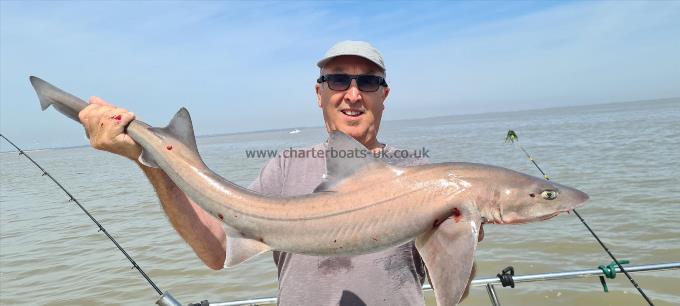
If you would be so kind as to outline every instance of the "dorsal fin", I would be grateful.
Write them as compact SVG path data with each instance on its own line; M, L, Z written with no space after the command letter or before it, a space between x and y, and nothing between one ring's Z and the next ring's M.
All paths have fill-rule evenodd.
M198 154L198 152L192 123L190 115L186 108L182 107L174 116L166 127L162 128L151 128L153 131L163 135L171 136L179 141L192 151Z
M191 119L189 112L186 108L182 107L174 116L166 127L160 128L154 127L148 128L152 131L162 137L171 137L181 143L200 159L200 155L198 151ZM138 160L143 164L152 167L158 167L157 163L154 161L152 156L147 152L144 149Z
M174 136L189 148L190 148L197 152L197 147L191 118L189 113L187 109L183 107L174 115L170 122L164 129L168 132Z
M339 131L330 132L328 143L328 150L326 153L326 180L317 187L313 192L333 191L340 182L358 172L373 167L382 167L388 165L376 157L360 143L353 138Z

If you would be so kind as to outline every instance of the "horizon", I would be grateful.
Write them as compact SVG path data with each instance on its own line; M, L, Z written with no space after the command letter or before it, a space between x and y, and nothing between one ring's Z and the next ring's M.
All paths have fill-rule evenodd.
M678 100L680 102L680 97L676 97L662 98L646 100L619 101L587 104L580 104L556 106L544 108L539 108L523 109L504 111L492 111L475 113L442 115L426 117L391 119L383 121L383 123L388 122L392 123L395 122L413 121L453 117L480 116L497 114L498 115L545 110L551 110L584 107L591 107L624 104L631 104L641 102L649 103ZM219 132L212 134L203 134L195 135L196 139L236 135L252 134L273 132L286 131L294 129L310 129L325 128L319 124L318 126L297 126L269 129L241 131L239 132ZM83 143L65 146L51 147L33 147L27 148L18 146L23 150L28 152L42 150L52 150L91 147L84 138ZM0 145L0 153L14 153L19 152L13 146L5 141L0 141L3 145ZM3 149L3 146L10 148L10 150ZM3 133L4 137L9 137Z
M318 72L316 61L338 40L353 39L369 41L384 54L390 90L383 121L502 112L680 97L680 43L680 2L417 2L398 2L386 9L382 3L344 2L247 2L48 2L0 2L0 132L10 134L15 142L49 148L69 147L84 143L83 127L52 110L41 112L27 75L35 75L79 97L97 96L139 114L139 119L154 125L164 125L181 105L191 109L193 121L200 123L199 135L207 135L324 126L313 88Z

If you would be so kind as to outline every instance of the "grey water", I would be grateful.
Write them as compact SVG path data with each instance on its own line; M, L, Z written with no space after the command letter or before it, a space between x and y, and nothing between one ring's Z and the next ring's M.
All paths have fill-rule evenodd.
M510 128L517 132L520 142L553 180L586 191L592 198L579 212L619 259L629 259L634 265L680 261L680 98L630 103L621 103L383 122L380 141L405 149L427 149L432 162L463 161L493 164L540 176L516 145L503 143L506 133ZM158 299L156 293L87 217L57 187L26 159L12 152L0 154L0 305L151 305ZM133 162L85 147L76 148L37 150L28 153L75 195L133 257L161 289L169 291L184 304L204 300L217 302L276 295L276 268L269 253L231 269L214 271L204 266L169 224L150 185ZM520 225L485 225L485 236L477 252L478 277L491 277L511 264L518 275L594 268L611 261L575 216L564 214L547 221ZM248 185L268 158L246 158L246 150L282 150L292 147L309 146L326 140L323 128L304 128L297 134L281 131L254 132L198 138L199 149L209 167L239 185ZM597 278L526 283L513 288L498 288L498 294L503 305L645 305L644 301L623 275L608 281L610 292L605 294ZM680 271L658 271L632 274L656 305L680 305ZM469 297L461 305L490 305L483 288L473 288ZM435 305L430 292L426 297L429 305Z

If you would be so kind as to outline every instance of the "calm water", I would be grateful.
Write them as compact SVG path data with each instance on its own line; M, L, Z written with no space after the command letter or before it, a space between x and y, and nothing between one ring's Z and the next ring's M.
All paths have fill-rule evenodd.
M576 187L590 194L592 200L579 211L618 257L639 264L680 261L680 179L680 99L653 102L614 104L468 116L457 116L383 123L382 141L404 148L429 148L432 162L467 161L493 164L536 175L536 171L517 148L503 142L506 131L511 128L518 132L521 142L555 181ZM71 203L61 191L25 159L14 153L0 154L0 305L151 305L158 299L155 292L85 215ZM275 295L276 273L270 253L230 270L213 271L205 267L173 230L162 212L152 189L135 165L121 158L86 148L33 151L30 155L72 192L140 264L161 289L170 291L184 304L203 300L222 301ZM522 225L488 225L477 255L478 277L490 277L509 265L513 265L517 274L523 274L594 268L611 261L575 216L565 214L548 221ZM245 149L281 149L314 144L324 140L324 130L315 127L294 135L284 131L241 134L199 138L199 148L208 165L227 179L246 186L256 176L265 159L246 159ZM514 289L497 289L503 305L644 305L644 301L622 275L609 281L610 293L604 294L597 278L521 284ZM680 305L680 271L633 274L635 278L657 305ZM483 288L475 288L463 305L490 305ZM2 150L9 149L3 139ZM432 295L426 297L433 306Z

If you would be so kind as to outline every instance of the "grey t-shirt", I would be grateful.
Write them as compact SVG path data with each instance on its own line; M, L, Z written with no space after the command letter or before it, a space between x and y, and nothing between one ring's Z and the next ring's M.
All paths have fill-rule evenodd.
M412 241L403 245L394 247L375 253L356 256L311 256L275 251L273 257L278 268L279 286L278 299L280 305L327 305L331 306L388 305L424 305L421 288L425 277L425 267ZM325 159L311 156L284 157L280 154L268 161L262 169L258 178L250 185L250 189L267 195L286 196L309 194L321 183L326 172ZM428 163L425 159L386 157L382 159L393 165L406 166ZM310 148L314 150L325 150L326 144L320 144ZM384 152L388 155L395 150L386 145Z

